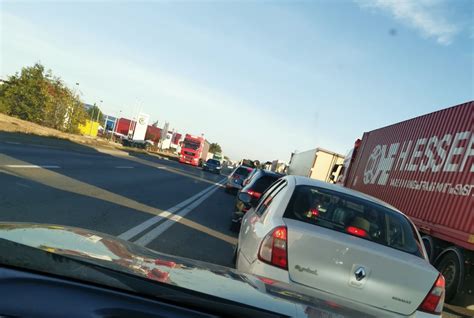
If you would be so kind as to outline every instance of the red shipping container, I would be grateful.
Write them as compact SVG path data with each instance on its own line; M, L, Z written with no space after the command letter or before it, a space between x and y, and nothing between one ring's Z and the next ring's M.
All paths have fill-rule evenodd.
M147 128L147 130L145 138L146 140L150 140L156 143L160 140L161 134L161 130L160 128L149 125Z
M178 144L182 136L183 135L179 133L176 133L175 132L174 137L172 141L173 144Z
M134 122L131 121L131 120L124 118L119 118L117 121L115 129L115 132L122 134L126 136L127 136L132 123L132 127L133 129Z
M423 233L474 251L474 138L473 130L474 124L474 101L466 103L365 133L344 182L346 186L378 198L394 206L409 216Z

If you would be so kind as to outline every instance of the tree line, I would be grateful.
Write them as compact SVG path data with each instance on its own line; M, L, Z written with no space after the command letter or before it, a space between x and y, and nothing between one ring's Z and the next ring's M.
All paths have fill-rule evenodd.
M210 145L209 152L214 153L222 153L222 151L221 146L217 143L211 143Z
M15 117L59 130L74 133L78 133L78 124L84 124L88 116L87 112L77 93L72 90L65 85L61 78L53 75L51 70L46 71L43 65L37 62L34 66L22 68L21 72L8 77L0 87L0 112Z

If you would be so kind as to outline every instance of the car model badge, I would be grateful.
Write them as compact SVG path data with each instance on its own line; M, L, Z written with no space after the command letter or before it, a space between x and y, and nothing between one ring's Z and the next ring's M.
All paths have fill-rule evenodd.
M366 277L366 272L364 268L363 267L359 267L354 273L355 277L357 281L360 281Z

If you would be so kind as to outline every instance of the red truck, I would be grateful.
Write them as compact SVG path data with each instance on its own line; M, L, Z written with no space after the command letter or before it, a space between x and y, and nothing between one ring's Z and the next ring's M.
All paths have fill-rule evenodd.
M468 299L470 305L474 305L474 199L474 101L465 103L368 132L364 133L362 139L356 141L354 148L345 160L344 169L344 176L341 181L343 185L378 198L394 206L409 216L421 232L424 245L430 261L446 278L446 300L452 300L457 294L461 300Z
M195 136L188 134L186 134L183 142L181 148L179 162L183 163L187 163L196 166L202 166L202 163L206 161L209 150L210 144L202 137Z

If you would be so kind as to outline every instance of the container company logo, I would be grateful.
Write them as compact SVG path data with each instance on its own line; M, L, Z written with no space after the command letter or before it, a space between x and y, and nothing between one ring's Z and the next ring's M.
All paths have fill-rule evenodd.
M364 173L364 183L367 184L372 184L375 182L375 178L377 175L378 170L379 172L379 164L382 157L383 157L382 152L382 147L381 145L377 145L373 150L371 154L368 159L366 167ZM386 147L384 144L384 149L385 151Z
M444 178L456 179L455 174L474 173L474 135L471 130L438 136L432 136L415 140L407 140L386 145L375 145L368 157L363 176L363 183L367 185L373 184L378 185L386 185L423 190L430 191L448 192L454 194L469 195L474 184L458 184L431 182L420 180L421 178L434 179L433 174L443 173L453 177ZM400 179L389 178L391 174L396 172ZM407 176L413 176L417 179L406 180ZM464 180L473 180L471 177Z

